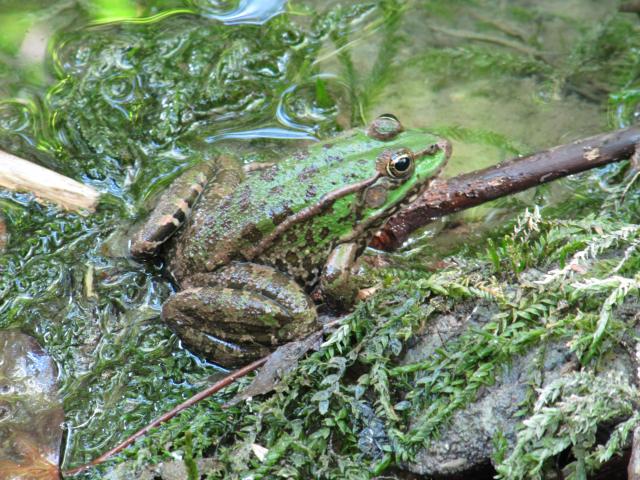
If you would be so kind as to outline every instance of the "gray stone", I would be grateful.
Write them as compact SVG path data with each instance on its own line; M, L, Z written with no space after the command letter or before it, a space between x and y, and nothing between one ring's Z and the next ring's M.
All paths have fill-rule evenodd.
M411 463L406 464L402 467L416 474L437 477L455 476L460 479L489 464L493 453L493 439L498 432L505 437L509 446L514 446L518 425L523 419L518 413L530 390L532 384L543 386L563 375L573 371L579 366L577 359L570 351L565 341L559 340L534 347L524 354L515 358L498 373L494 384L479 391L476 401L455 412L449 422L440 430L437 438L419 452ZM452 315L443 315L433 320L418 340L415 346L406 353L402 363L413 363L427 358L445 342L451 341L471 327L476 328L486 322L493 313L491 306L479 304L465 315L463 308ZM626 350L617 349L604 359L601 374L613 371L624 372L631 378L635 377L633 360ZM416 423L419 419L418 413L411 423Z

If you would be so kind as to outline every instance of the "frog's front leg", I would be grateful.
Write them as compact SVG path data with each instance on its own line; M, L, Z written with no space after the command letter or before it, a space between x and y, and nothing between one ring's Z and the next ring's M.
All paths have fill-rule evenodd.
M195 274L189 284L200 286L181 291L165 302L162 311L163 319L188 347L204 355L211 360L226 367L241 365L266 355L277 346L306 335L318 328L315 305L302 289L293 279L270 267L249 263L233 263L212 273Z
M161 246L187 221L194 205L215 171L215 178L208 187L207 197L224 196L237 187L244 175L241 164L234 158L223 154L216 158L215 163L204 162L188 170L176 179L160 197L155 207L143 225L134 233L129 251L134 257L141 258L152 256L156 254Z
M359 289L352 272L359 247L356 243L344 243L336 246L328 257L320 279L320 287L322 296L329 305L334 308L347 309L351 307L355 301Z

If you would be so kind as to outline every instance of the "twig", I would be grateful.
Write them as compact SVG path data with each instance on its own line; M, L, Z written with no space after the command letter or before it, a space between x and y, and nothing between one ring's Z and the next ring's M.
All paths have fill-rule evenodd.
M452 178L435 180L424 194L413 203L390 218L372 240L371 246L381 250L392 250L399 247L413 231L429 223L437 218L542 184L566 176L629 158L634 154L636 144L640 141L640 127L632 127L610 133L595 136L520 158L513 159L498 165Z
M233 372L211 386L203 390L154 420L144 427L133 434L121 443L112 449L104 453L87 464L63 472L63 476L72 476L105 462L107 460L114 455L120 452L132 444L139 438L145 435L154 428L164 423L191 406L208 397L242 377L255 370L265 364L269 356L260 359L244 367Z
M33 163L0 150L0 186L15 191L25 191L34 194L39 201L43 200L52 202L67 210L80 211L93 211L99 199L99 194L95 189Z
M619 5L618 10L621 12L632 13L636 13L640 15L640 0L631 0L633 1L626 2Z

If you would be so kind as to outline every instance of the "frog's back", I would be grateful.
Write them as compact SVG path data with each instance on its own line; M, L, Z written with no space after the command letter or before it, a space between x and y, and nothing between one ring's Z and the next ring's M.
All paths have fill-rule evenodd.
M237 185L221 185L229 191L221 195L219 189L220 179L213 179L213 183L206 188L193 213L192 217L175 243L169 268L179 282L184 282L190 272L211 271L234 260L245 260L249 251L274 230L277 225L305 207L318 203L323 196L339 188L371 177L375 172L375 162L361 157L361 152L384 151L384 143L357 132L351 132L328 142L316 143L273 166L247 174L246 178ZM337 239L350 230L356 220L354 209L343 209L334 212L331 205L328 210L318 214L279 237L270 248L253 261L272 265L300 279L303 275L302 270L320 268ZM305 264L296 257L305 250Z

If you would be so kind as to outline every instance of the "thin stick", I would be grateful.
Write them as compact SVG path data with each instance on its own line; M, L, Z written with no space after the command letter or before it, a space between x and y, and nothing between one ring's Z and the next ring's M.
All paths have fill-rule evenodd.
M267 356L231 373L221 380L190 398L154 420L144 427L133 434L121 443L112 449L104 453L87 464L63 472L63 476L72 476L104 462L114 455L120 452L132 444L139 438L145 435L154 428L164 423L191 406L217 392L235 381L260 367L266 363L268 356Z
M12 190L33 193L39 201L50 201L67 210L76 211L94 211L100 194L95 189L33 163L0 150L0 186Z
M640 143L640 127L632 127L609 133L598 135L540 152L521 158L516 158L488 168L446 179L437 179L432 182L427 190L414 202L389 219L372 240L371 246L383 250L392 250L399 247L408 237L410 233L440 217L536 186L556 179L629 158L634 154L636 145Z

